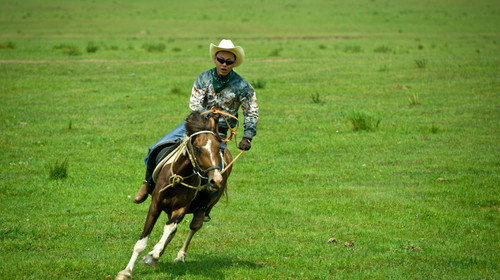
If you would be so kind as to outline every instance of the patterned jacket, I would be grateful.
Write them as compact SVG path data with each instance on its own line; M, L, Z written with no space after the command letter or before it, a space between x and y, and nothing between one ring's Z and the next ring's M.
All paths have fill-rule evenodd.
M225 112L238 117L238 111L241 106L244 117L244 137L251 139L256 135L256 129L259 116L256 95L254 89L249 83L236 73L225 88L218 93L215 92L212 79L217 78L215 68L201 73L195 81L192 90L190 101L190 109L201 113L215 106L221 109ZM219 121L219 127L223 128L227 128L226 122L221 118ZM227 118L232 128L237 124L235 119Z

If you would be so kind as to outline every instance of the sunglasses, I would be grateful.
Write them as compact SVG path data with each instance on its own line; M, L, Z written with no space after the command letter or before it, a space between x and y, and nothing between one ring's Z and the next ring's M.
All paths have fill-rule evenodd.
M236 61L229 60L225 60L221 58L217 57L216 56L217 61L221 64L227 63L225 64L228 65L228 66L233 64Z

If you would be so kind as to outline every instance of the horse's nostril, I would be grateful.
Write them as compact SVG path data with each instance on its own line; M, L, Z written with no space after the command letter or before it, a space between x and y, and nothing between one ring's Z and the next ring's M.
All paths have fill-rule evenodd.
M209 185L213 185L212 186L216 184L215 180L213 179L211 179L209 183L211 184Z

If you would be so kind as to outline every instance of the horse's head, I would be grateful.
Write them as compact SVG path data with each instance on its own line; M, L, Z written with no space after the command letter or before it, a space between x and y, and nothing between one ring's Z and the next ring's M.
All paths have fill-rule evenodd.
M222 177L220 168L221 164L220 149L220 143L217 134L218 118L211 116L203 116L197 112L193 112L186 118L186 133L190 140L188 144L189 153L194 167L199 176L208 180L209 190L216 191L221 186L223 178Z

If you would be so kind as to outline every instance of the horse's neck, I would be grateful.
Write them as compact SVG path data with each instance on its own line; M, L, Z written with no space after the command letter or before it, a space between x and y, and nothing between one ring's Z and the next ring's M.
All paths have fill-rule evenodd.
M184 176L188 176L193 173L193 167L188 156L186 151L186 153L182 153L173 164L173 173L179 175Z

